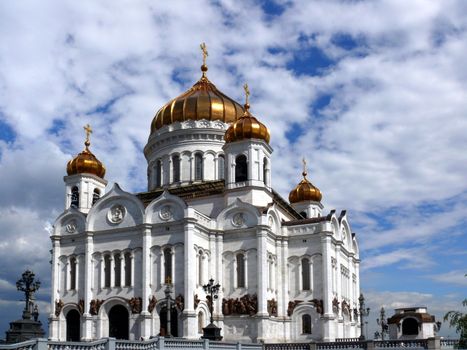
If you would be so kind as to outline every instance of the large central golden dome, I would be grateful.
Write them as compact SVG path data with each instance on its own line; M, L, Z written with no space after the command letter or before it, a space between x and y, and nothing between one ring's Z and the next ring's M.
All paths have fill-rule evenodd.
M167 125L177 122L181 122L189 120L201 120L205 119L210 121L219 120L228 123L232 123L243 116L243 109L241 105L218 90L214 84L210 82L206 75L207 67L204 63L201 67L202 73L201 79L192 86L189 90L167 103L158 111L151 124L151 133Z

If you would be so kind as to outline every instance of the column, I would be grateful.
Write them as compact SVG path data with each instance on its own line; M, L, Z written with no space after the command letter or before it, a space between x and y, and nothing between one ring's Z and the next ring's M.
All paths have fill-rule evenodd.
M300 258L299 261L299 270L298 274L299 288L299 293L301 293L303 289L303 272L302 259L304 258Z
M332 277L331 249L331 237L332 233L325 232L321 239L321 245L322 255L323 265L322 263L323 271L323 299L324 313L323 317L324 321L323 328L323 341L329 341L334 340L335 336L331 330L334 317L332 306L333 293L332 292L332 285L331 281Z
M105 258L104 254L101 254L100 259L100 289L103 289L105 286Z
M196 314L194 308L194 299L195 281L194 277L196 272L196 261L194 261L196 257L194 253L194 219L188 219L185 225L184 230L184 288L185 308L183 312L183 337L194 339L198 338Z
M151 228L148 224L143 230L142 237L142 277L142 310L141 315L143 318L141 322L141 335L144 339L148 339L151 335L151 315L148 311L148 305L151 292L150 284L151 280L150 267L150 259L151 237ZM133 273L132 276L133 279Z
M120 262L120 283L121 287L125 286L125 265L124 252L122 251L119 256Z
M58 258L60 254L60 239L56 236L52 236L52 269L51 292L51 303L52 307L51 311L49 315L49 335L50 339L56 341L60 340L59 337L59 317L55 317L55 302L59 300L60 296L59 291L60 278L59 277L60 271L59 260Z
M84 331L81 338L82 341L88 341L92 340L92 332L93 324L92 317L89 312L89 306L91 301L93 297L92 293L93 285L92 275L93 265L93 261L92 256L94 252L93 242L93 238L92 234L88 233L86 237L85 252L85 257L84 270L85 274L84 279L84 305L83 316L82 318L84 322Z
M287 255L288 247L288 241L284 239L280 243L280 253L281 251L279 268L280 270L280 277L279 286L281 286L281 289L279 289L278 300L278 316L287 316L288 296L289 285L288 270L288 253Z
M314 258L310 257L309 262L309 276L310 286L310 290L312 294L312 297L315 293L314 292L314 280L313 263L313 259Z
M131 285L133 288L135 284L134 280L135 276L135 272L134 255L134 251L131 251L130 260L131 281Z
M244 256L244 277L245 285L244 283L245 289L248 293L248 285L249 287L248 280L248 271L249 267L248 256L248 251L245 251Z
M115 263L113 254L110 254L110 287L114 287L115 285Z
M257 242L257 267L258 289L257 293L258 301L258 308L257 317L261 319L258 320L258 343L262 340L266 340L267 334L267 330L265 322L269 317L267 310L267 231L258 230L256 234Z

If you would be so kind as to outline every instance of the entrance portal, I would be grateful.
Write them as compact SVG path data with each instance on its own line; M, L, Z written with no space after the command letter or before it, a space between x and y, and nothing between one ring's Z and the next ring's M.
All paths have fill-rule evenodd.
M78 311L76 310L71 310L67 313L66 318L66 340L69 341L80 341L80 315Z
M108 317L109 317L109 337L113 337L117 339L121 339L128 340L129 338L129 314L127 310L124 306L120 305L115 305L110 309Z
M162 307L160 313L160 335L162 336L166 336L167 334L167 307ZM174 308L172 308L171 313L171 326L170 331L171 329L171 336L176 337L178 337L178 325L177 310Z

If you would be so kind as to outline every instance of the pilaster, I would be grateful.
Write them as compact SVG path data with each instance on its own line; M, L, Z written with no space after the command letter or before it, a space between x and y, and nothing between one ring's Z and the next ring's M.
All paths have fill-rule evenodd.
M190 220L185 224L184 231L184 289L185 307L183 312L184 332L183 337L193 339L198 338L196 316L194 308L194 298L195 282L196 266L194 247L194 223Z
M141 314L142 318L141 327L141 337L148 340L151 335L151 316L148 311L148 307L149 299L151 292L150 284L151 278L150 254L151 240L151 227L145 227L143 231L142 242L142 310Z
M88 341L92 340L92 318L89 312L89 307L90 303L93 298L92 272L93 268L93 261L92 256L94 252L93 241L93 237L91 233L87 233L85 247L85 263L84 270L85 268L84 291L84 299L83 322L83 333L81 337L81 341Z

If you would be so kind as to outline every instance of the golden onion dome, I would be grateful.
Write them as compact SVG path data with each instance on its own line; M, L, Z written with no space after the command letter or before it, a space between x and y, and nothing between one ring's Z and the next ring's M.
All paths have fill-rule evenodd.
M208 67L204 63L201 67L202 73L202 77L187 91L164 105L156 114L151 123L151 134L166 125L176 122L181 122L189 120L208 120L212 121L217 120L227 123L231 123L240 118L243 114L243 109L241 105L218 90L214 84L207 78L206 74Z
M322 195L319 189L312 184L306 177L308 173L304 170L302 174L303 178L301 182L290 192L289 197L289 203L296 203L304 201L313 201L320 202L322 198Z
M229 126L226 132L224 137L225 141L229 143L245 139L262 139L268 144L270 140L270 133L267 127L262 123L255 118L249 111L250 106L248 102L248 98L249 94L248 86L246 83L244 87L246 95L246 102L244 106L245 110L243 116L235 122Z
M84 128L86 132L85 149L77 155L74 159L70 160L67 164L67 174L72 175L86 173L92 174L104 179L105 172L106 170L104 166L95 156L89 149L90 143L89 138L89 134L93 131L88 124Z

